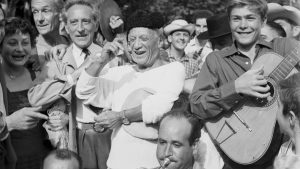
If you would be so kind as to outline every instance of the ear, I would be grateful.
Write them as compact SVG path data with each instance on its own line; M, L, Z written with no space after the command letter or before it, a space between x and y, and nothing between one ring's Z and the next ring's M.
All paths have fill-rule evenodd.
M170 36L169 34L167 38L169 43L173 42L172 41L172 35L170 33Z
M266 17L263 21L262 26L263 28L265 26L267 22L267 18Z
M194 150L197 149L199 142L200 139L198 138L196 138L192 145L192 147Z
M292 28L293 32L293 37L298 37L300 34L300 26L293 26L293 30Z
M291 127L293 128L296 124L297 117L296 116L294 112L293 111L289 111L288 114L289 122Z
M65 24L64 26L67 33L69 36L69 27L65 21L64 25Z

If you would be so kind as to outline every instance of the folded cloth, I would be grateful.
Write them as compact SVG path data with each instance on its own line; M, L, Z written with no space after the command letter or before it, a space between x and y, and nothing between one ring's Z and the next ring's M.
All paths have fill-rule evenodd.
M52 128L49 122L47 120L43 125L43 126L48 134L48 138L53 146L59 149L64 149L68 148L68 139L69 141L68 134L68 130L67 126L65 126L60 130L55 131L50 128ZM58 100L49 110L48 108L48 113L49 117L54 115L56 116L66 112L66 106L63 100Z

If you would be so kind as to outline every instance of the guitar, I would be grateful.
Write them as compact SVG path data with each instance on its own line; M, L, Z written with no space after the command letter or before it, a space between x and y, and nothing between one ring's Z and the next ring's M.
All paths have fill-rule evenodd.
M266 53L259 57L253 64L252 69L256 69L264 65L264 75L266 78L270 87L270 91L271 95L265 99L260 99L249 96L242 100L229 111L215 118L208 120L205 125L208 132L213 140L230 159L239 164L246 165L253 164L263 157L271 143L275 127L277 112L281 110L279 109L278 88L278 82L284 79L296 69L294 68L300 60L298 57L299 53L298 49L293 49L290 54L285 57L283 57L273 52Z

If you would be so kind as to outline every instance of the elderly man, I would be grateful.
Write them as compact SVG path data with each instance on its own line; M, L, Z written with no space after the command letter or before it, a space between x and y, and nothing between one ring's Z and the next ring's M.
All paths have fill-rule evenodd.
M39 35L36 40L36 45L37 53L39 57L39 61L43 64L45 60L45 52L49 50L50 48L60 44L69 45L69 41L66 37L61 35L60 32L60 27L61 23L60 18L61 12L64 5L64 1L62 0L32 0L31 3L31 10L32 12L35 25L39 33Z
M171 44L169 48L166 50L168 54L170 62L171 61L178 61L182 63L185 67L186 77L186 79L192 78L198 71L198 64L196 60L186 55L184 50L189 42L190 42L191 35L192 35L195 29L194 25L192 24L188 24L186 20L180 19L179 19L172 21L170 24L165 27L164 28L164 32L167 37L169 43Z
M63 12L63 19L66 25L66 30L70 37L73 43L67 49L61 63L55 60L50 61L43 70L40 76L53 77L42 83L37 85L29 91L29 100L31 104L36 106L41 105L47 105L51 104L60 98L64 98L68 102L72 101L71 105L72 117L68 118L70 119L69 132L73 133L70 139L74 141L74 131L73 127L77 126L77 131L78 135L77 139L77 143L79 154L82 158L84 168L97 169L95 168L106 169L106 162L110 148L110 131L101 133L94 131L94 119L97 115L98 111L94 111L90 106L84 105L80 99L77 99L75 95L71 95L71 89L76 83L81 72L91 61L91 57L95 57L96 53L101 53L102 49L101 47L93 43L94 35L98 28L97 11L95 7L86 1L78 0L66 2ZM71 141L68 146L74 151L77 147Z
M276 3L269 3L268 6L269 10L268 15L268 21L273 21L281 25L285 31L286 33L286 37L289 38L293 38L299 41L300 39L300 10L294 7L290 6L282 6Z
M77 97L85 100L83 103L105 108L105 111L98 115L95 119L97 124L105 128L113 130L112 141L112 146L107 164L110 169L131 169L140 167L153 168L159 165L155 157L157 133L156 124L164 114L170 110L174 101L178 99L178 96L182 89L185 76L184 67L181 63L177 62L168 63L161 56L159 45L161 32L160 29L164 23L162 14L156 13L150 13L146 11L138 10L128 18L127 28L128 32L128 43L131 51L131 57L135 64L111 68L107 72L103 72L103 68L111 59L115 57L119 50L124 50L116 38L112 43L107 43L104 47L101 57L96 59L81 75L76 86L76 93ZM100 76L99 73L105 73Z

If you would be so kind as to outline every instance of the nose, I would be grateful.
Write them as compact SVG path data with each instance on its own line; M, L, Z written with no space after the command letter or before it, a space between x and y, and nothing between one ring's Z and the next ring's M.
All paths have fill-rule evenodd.
M140 39L138 39L134 42L133 47L135 50L140 49L142 45L141 46L141 42Z
M43 16L42 12L38 12L37 16L38 15L37 17L39 22L42 23L44 20L44 14Z
M246 19L242 19L240 23L240 28L242 29L246 29L248 27L248 23Z
M167 145L166 149L165 150L165 158L167 158L173 155L173 151L171 145Z
M78 25L77 30L79 33L83 33L84 31L84 27L81 21Z
M20 43L19 42L17 49L16 47L16 52L19 53L20 53L24 52L24 48L22 44Z

